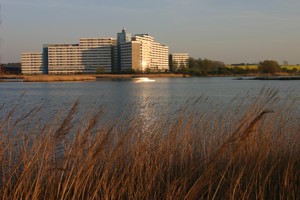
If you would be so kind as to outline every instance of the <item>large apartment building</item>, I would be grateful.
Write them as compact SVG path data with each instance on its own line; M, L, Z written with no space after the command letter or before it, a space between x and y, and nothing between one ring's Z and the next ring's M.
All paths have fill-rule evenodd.
M151 64L150 68L159 70L160 71L168 71L169 67L168 56L169 48L166 46L156 42L154 42L152 43L151 56Z
M22 65L21 66L21 70L22 74L43 74L44 72L43 64L42 53L40 52L36 52L32 53L22 53L21 58Z
M149 69L155 71L167 71L169 67L168 64L168 47L155 41L153 37L147 34L137 34L133 36L123 29L122 32L117 34L117 39L113 38L81 38L78 44L49 44L43 46L43 52L39 54L38 64L35 63L33 55L28 62L28 54L24 53L24 61L22 60L22 73L33 74L37 73L60 74L89 73L107 73L116 72L120 73L133 70L143 72ZM29 68L33 69L30 72Z
M131 39L140 43L140 61L141 71L144 71L148 69L155 71L164 71L168 70L169 66L168 65L168 47L157 42L155 42L153 37L147 34L137 34Z
M79 44L65 44L47 45L48 51L47 58L48 56L48 74L63 74L86 73L90 73L105 72L110 73L112 66L112 48L116 43L116 39L112 38L81 38Z
M190 58L188 53L173 53L169 55L169 59L170 69L171 67L172 71L175 71L179 69L179 68L188 67L189 63L189 58Z
M82 56L82 64L85 68L85 72L90 73L94 73L101 72L110 73L112 72L112 68L113 62L112 64L113 55L112 50L113 48L116 44L116 39L114 38L81 38L80 41L79 45L81 50Z
M82 55L80 48L78 44L59 44L57 45L48 45L48 73L51 74L71 74L84 72L84 67L82 64Z
M152 43L154 42L154 38L146 34L137 34L131 39L134 41L136 41L140 43L140 69L141 71L145 71L148 67L149 70L151 67L151 57Z
M166 71L169 69L168 62L168 47L157 42L155 42L153 37L147 34L135 34L131 39L131 41L118 41L119 51L115 53L115 58L118 58L119 62L119 68L120 72L124 72L133 69L137 71L143 72L148 70L157 71ZM122 33L125 35L126 33L123 29Z
M122 71L121 63L121 56L122 58L121 52L122 44L130 42L132 37L131 33L127 33L124 27L122 30L122 32L118 33L117 34L117 45L114 47L113 52L113 67L112 71L117 73L121 73ZM132 64L128 61L128 57L131 53L132 55L131 47L136 45L128 45L128 44L123 47L123 52L126 51L123 56L123 59L125 59L125 66L123 66L123 71L129 71L132 66L127 66ZM128 51L130 52L127 52Z
M140 58L140 43L136 41L130 41L132 42L127 42L120 45L120 52L123 52L120 54L121 68L122 72L130 72L133 68L133 70L138 71L141 69Z

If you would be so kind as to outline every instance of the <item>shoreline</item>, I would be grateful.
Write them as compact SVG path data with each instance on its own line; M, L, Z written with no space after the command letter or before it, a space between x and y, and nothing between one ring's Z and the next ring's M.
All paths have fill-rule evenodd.
M196 77L200 77L198 78L205 77L234 77L238 80L300 80L300 76L298 75L283 73L277 74L236 74L226 75L222 74L218 75L217 74L207 75L201 75L179 74L81 74L73 75L75 74L65 75L0 75L0 82L58 82L79 81L95 81L98 79L128 79L144 77L151 78L175 78ZM241 77L255 77L250 79Z
M94 76L97 78L110 78L114 79L114 78L118 79L125 78L138 78L142 77L155 78L166 78L164 77L173 78L190 77L191 77L191 75L183 74L98 74Z
M75 75L72 74L68 75L0 75L0 82L7 82L5 81L14 82L21 82L19 81L28 82L53 82L74 81L95 81L98 79L127 79L143 77L154 78L164 78L166 77L173 78L190 77L190 75L180 74L81 74Z

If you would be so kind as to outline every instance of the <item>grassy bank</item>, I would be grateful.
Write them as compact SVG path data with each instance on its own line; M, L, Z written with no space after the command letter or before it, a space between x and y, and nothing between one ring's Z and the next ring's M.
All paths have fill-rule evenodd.
M93 76L89 75L36 75L28 76L24 75L23 77L23 81L26 82L49 82L66 81L92 81L97 79Z
M99 123L106 117L102 109L88 116L75 120L78 104L76 102L63 117L56 117L51 121L44 123L37 117L40 108L34 109L30 112L14 119L14 110L1 120L0 135L0 174L1 178L0 187L0 195L2 199L298 199L300 194L300 132L299 115L295 115L292 107L279 107L276 91L266 90L247 107L233 107L228 110L212 113L193 111L193 106L202 102L201 98L186 105L171 116L159 116L153 124L148 124L152 130L145 133L143 121L138 117L129 118L124 115L117 120L107 123Z
M4 74L0 74L0 79L23 79L23 75L18 75Z

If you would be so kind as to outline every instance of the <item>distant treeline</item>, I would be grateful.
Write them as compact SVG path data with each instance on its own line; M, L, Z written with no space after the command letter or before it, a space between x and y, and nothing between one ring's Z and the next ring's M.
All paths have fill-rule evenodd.
M222 74L226 75L235 74L246 74L269 73L276 73L280 72L295 73L300 70L295 67L291 68L286 66L282 67L279 65L277 61L271 60L267 60L260 62L257 64L251 64L247 65L243 63L240 65L236 64L232 65L225 65L223 62L206 59L200 59L202 58L196 59L191 57L187 66L181 65L177 68L170 71L177 73L186 73L194 75L199 75Z
M0 64L0 74L20 74L21 72L21 63L10 63L6 64Z

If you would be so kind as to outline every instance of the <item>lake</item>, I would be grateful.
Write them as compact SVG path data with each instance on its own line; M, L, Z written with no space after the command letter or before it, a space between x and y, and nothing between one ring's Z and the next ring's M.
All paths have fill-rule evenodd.
M27 82L0 82L0 107L1 111L0 118L6 117L11 110L16 107L15 116L28 112L35 107L42 106L40 114L43 119L47 119L53 117L59 112L68 108L77 100L79 101L79 115L87 115L101 107L106 114L106 119L108 115L113 118L119 116L124 113L128 115L137 115L150 120L162 114L172 115L179 109L186 105L190 104L189 108L194 111L199 110L206 112L214 112L229 109L233 106L238 105L241 100L244 104L251 103L255 98L259 96L262 88L277 89L280 102L293 101L295 108L299 114L300 104L300 81L280 81L272 80L268 81L250 80L236 80L232 77L213 77L205 78L193 77L191 78L153 78L154 81L143 82L139 82L135 79L114 80L106 79L101 79L91 82L49 82L45 83Z

